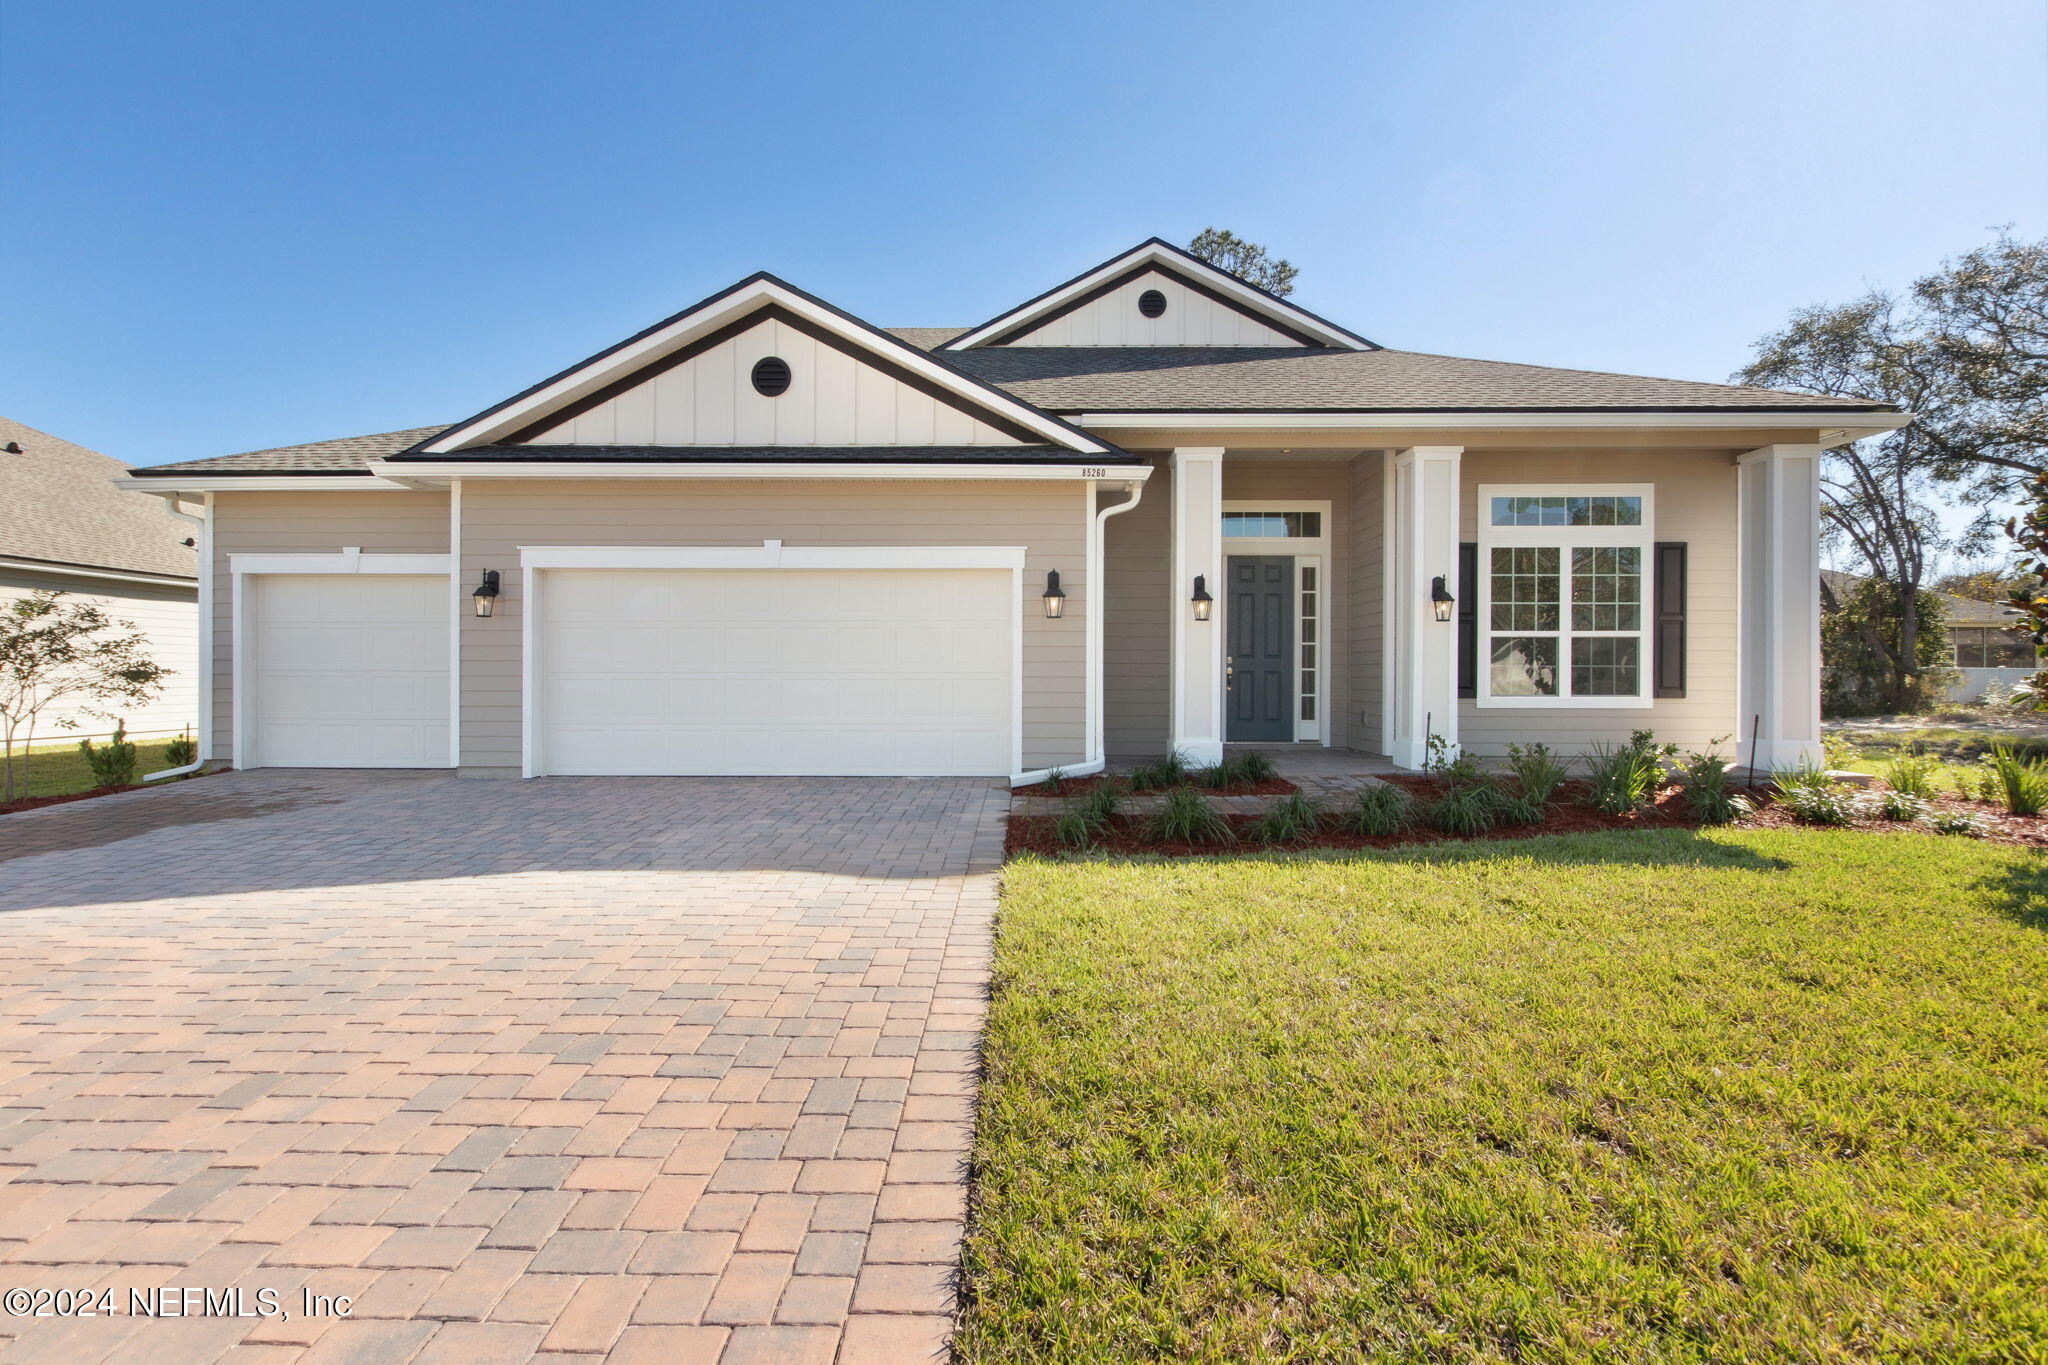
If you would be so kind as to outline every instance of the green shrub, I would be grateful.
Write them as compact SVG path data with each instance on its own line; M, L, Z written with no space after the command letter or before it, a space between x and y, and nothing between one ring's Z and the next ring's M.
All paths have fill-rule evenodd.
M1897 755L1883 769L1882 776L1892 790L1926 800L1932 800L1937 796L1936 779L1940 767L1935 760L1917 750Z
M1265 843L1291 843L1307 838L1317 832L1321 823L1321 814L1313 802L1303 793L1296 792L1274 802L1260 817L1254 828L1254 837Z
M1261 752L1247 751L1228 756L1217 765L1196 770L1191 775L1196 784L1211 789L1223 789L1254 785L1277 775L1277 769L1271 757Z
M1235 754L1229 762L1234 764L1242 782L1249 785L1273 779L1278 775L1277 765L1269 754L1258 751L1246 751Z
M90 739L81 740L79 746L97 787L125 786L134 783L137 758L137 746L126 739L125 723L117 720L116 729L105 746L95 746Z
M168 741L165 746L164 759L167 768L176 768L190 765L198 761L198 747L196 741L189 731Z
M1190 772L1184 752L1176 748L1157 759L1134 770L1130 776L1131 790L1141 792L1154 791L1178 786L1189 780Z
M1990 765L1997 778L2001 796L2009 813L2016 816L2030 816L2040 814L2048 805L2048 761L2023 758L2008 746L2001 745L1994 751Z
M1728 761L1717 753L1703 752L1693 756L1681 770L1680 779L1688 809L1702 824L1724 824L1750 812L1753 806L1748 798L1732 789L1732 776Z
M1495 822L1494 800L1488 790L1478 786L1458 786L1450 789L1427 809L1427 818L1432 826L1444 832L1461 835L1475 835L1491 829Z
M1233 842L1235 837L1227 821L1196 791L1182 787L1170 790L1149 823L1146 832L1149 840L1156 843L1186 843L1193 844Z
M1212 790L1220 790L1236 785L1238 780L1237 769L1227 760L1216 765L1193 770L1189 776L1195 785Z
M1492 813L1496 822L1501 825L1533 825L1542 823L1548 816L1548 807L1518 792L1510 792L1496 787L1493 797Z
M1051 795L1063 795L1069 779L1063 768L1055 767L1046 772L1045 776L1041 780L1041 785L1045 787Z
M1406 828L1413 820L1413 798L1405 789L1389 784L1381 784L1363 788L1357 792L1352 804L1334 815L1334 820L1341 828L1358 835L1368 837L1389 837Z
M1943 809L1934 811L1928 818L1928 823L1935 833L1968 837L1983 837L1990 832L1990 824L1983 816L1970 812Z
M1091 845L1096 833L1078 811L1070 811L1059 815L1054 827L1054 835L1057 842L1063 847L1071 849L1082 849Z
M1927 798L1909 792L1893 788L1868 794L1866 798L1869 811L1878 818L1897 821L1916 821L1923 817L1931 807Z
M1079 817L1090 832L1097 835L1107 832L1113 819L1120 811L1125 796L1122 786L1112 780L1105 780L1077 801L1071 813Z
M1587 762L1590 795L1595 808L1605 813L1618 815L1630 813L1650 798L1664 779L1666 761L1675 757L1678 751L1675 744L1658 745L1651 730L1635 730L1626 744L1615 746L1595 742Z
M1545 743L1537 743L1526 746L1511 742L1508 746L1507 766L1519 782L1522 795L1539 805L1545 805L1569 775L1570 761L1557 758Z
M1804 823L1836 826L1850 824L1856 815L1856 803L1852 794L1811 759L1803 759L1796 767L1773 770L1773 781L1778 789L1781 801L1796 819Z

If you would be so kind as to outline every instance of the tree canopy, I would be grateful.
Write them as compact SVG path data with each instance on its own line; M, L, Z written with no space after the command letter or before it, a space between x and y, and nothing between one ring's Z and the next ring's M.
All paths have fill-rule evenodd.
M1287 261L1270 256L1265 246L1238 237L1228 230L1209 227L1197 235L1189 245L1190 253L1276 296L1283 297L1291 293L1299 269Z

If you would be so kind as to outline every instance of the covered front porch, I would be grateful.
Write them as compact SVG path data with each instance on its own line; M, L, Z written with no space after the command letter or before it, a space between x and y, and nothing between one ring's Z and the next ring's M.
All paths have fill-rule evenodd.
M1771 766L1819 755L1816 471L1821 447L1813 442L1739 446L1743 433L1525 432L1458 433L1461 443L1368 448L1313 433L1247 433L1247 443L1176 447L1148 454L1155 473L1135 506L1102 491L1104 745L1112 767L1178 748L1194 763L1218 762L1226 744L1340 752L1396 770L1420 770L1434 741L1450 753L1502 754L1509 742L1543 742L1569 754L1649 728L1692 749L1729 742L1742 762ZM1515 535L1490 521L1492 494L1505 490L1628 499L1630 525L1611 584L1574 579L1570 544L1541 560L1552 576L1533 621L1518 616L1494 551ZM1616 596L1594 621L1573 594L1597 591ZM1512 670L1534 671L1532 654L1548 672L1514 696ZM1514 622L1555 633L1546 638L1506 634ZM1607 668L1597 696L1589 658Z

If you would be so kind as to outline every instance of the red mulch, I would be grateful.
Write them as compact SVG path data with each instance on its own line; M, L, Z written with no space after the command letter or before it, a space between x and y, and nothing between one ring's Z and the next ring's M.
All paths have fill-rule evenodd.
M1087 794L1107 781L1124 781L1120 775L1098 774L1089 777L1066 779L1057 793L1045 782L1012 789L1012 795L1061 799ZM1285 795L1299 790L1295 784L1283 778L1276 777L1251 784L1244 784L1218 789L1202 787L1193 788L1206 795L1225 796L1266 795Z
M1698 827L1676 785L1662 788L1648 807L1624 817L1603 813L1586 804L1584 783L1568 783L1560 788L1549 818L1540 824L1498 827L1478 836L1454 835L1427 828L1414 828L1393 836L1373 838L1327 830L1295 845L1261 845L1251 835L1257 816L1225 815L1238 840L1226 845L1154 844L1145 839L1146 815L1117 816L1109 833L1099 838L1091 851L1122 855L1147 854L1172 857L1228 855L1267 847L1341 850L1378 849L1461 840L1513 840L1583 832ZM1942 799L1936 806L1976 814L1988 820L1987 841L2048 849L2048 817L2011 817L1987 803ZM1009 817L1005 854L1031 853L1052 856L1068 853L1054 838L1055 817ZM1761 788L1753 794L1759 808L1733 828L1805 828ZM1440 796L1445 784L1437 779L1396 775L1382 779L1409 790L1420 803ZM1870 832L1900 833L1927 829L1911 822L1869 820L1850 827Z
M209 774L202 772L151 784L137 783L97 788L78 792L38 797L23 798L0 804L0 816L100 797L141 790L146 786L159 787Z

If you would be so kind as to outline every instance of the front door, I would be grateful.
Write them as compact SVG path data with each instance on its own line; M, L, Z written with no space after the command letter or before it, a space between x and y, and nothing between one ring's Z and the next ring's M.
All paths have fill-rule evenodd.
M1228 693L1226 739L1231 742L1294 740L1295 651L1294 558L1283 556L1230 556L1227 561Z

